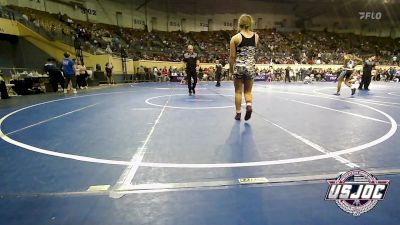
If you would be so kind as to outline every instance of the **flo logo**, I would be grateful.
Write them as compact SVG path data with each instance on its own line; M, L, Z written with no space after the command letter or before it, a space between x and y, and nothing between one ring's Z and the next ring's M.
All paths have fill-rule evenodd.
M359 12L360 18L360 20L369 20L367 19L374 20L380 20L382 17L382 13L380 12Z
M342 174L335 180L329 180L327 181L329 185L325 200L334 200L339 207L346 212L350 213L354 216L358 216L372 209L379 201L384 199L386 193L389 185L389 180L377 180L374 176L363 170L359 169L354 169Z

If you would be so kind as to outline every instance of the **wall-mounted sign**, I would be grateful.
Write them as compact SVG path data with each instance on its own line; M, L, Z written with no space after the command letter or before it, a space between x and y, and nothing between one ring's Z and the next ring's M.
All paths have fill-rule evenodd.
M96 16L97 15L97 11L94 9L90 9L81 7L80 10L81 8L81 13L84 14Z

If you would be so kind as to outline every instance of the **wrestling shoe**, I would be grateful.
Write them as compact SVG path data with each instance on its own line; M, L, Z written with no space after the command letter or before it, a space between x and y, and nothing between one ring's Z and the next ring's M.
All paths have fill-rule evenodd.
M252 110L252 106L251 105L247 105L246 107L246 111L245 118L244 118L246 121L250 119L251 118Z
M241 121L241 113L236 113L236 115L234 119L239 121L240 119Z

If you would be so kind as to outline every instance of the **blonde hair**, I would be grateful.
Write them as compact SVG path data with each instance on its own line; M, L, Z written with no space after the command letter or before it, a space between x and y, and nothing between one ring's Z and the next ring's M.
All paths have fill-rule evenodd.
M252 31L253 29L254 20L253 19L251 15L246 14L242 14L239 18L238 23L238 31L242 30L243 29Z

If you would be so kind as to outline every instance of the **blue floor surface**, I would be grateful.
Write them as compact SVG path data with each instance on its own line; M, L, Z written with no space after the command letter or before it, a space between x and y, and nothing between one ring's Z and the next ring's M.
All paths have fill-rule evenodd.
M396 174L400 171L400 138L397 121L400 121L400 85L393 83L372 83L370 92L361 91L351 98L349 89L343 88L341 97L333 96L335 83L321 83L306 85L256 82L253 91L253 116L249 122L234 120L233 85L225 81L220 89L212 83L200 83L195 96L188 96L186 86L173 83L126 84L115 87L82 91L77 95L51 94L17 97L0 101L1 138L0 145L0 224L232 224L400 224L400 211L397 203L400 199L399 175L383 175L378 177L392 180L386 199L369 212L357 218L344 212L333 202L323 201L328 186L323 178L348 170L355 166L373 172ZM110 198L108 191L95 194L86 191L90 186L110 185L110 190L118 190L120 181L131 188L145 185L156 187L160 184L191 184L191 189L154 190L127 194L117 199ZM238 178L264 177L270 180L283 178L287 181L278 184L240 185L234 183ZM296 178L306 176L319 177L318 181L290 182ZM229 182L227 187L212 186L202 189L202 185L210 182ZM330 153L345 151L336 157Z

